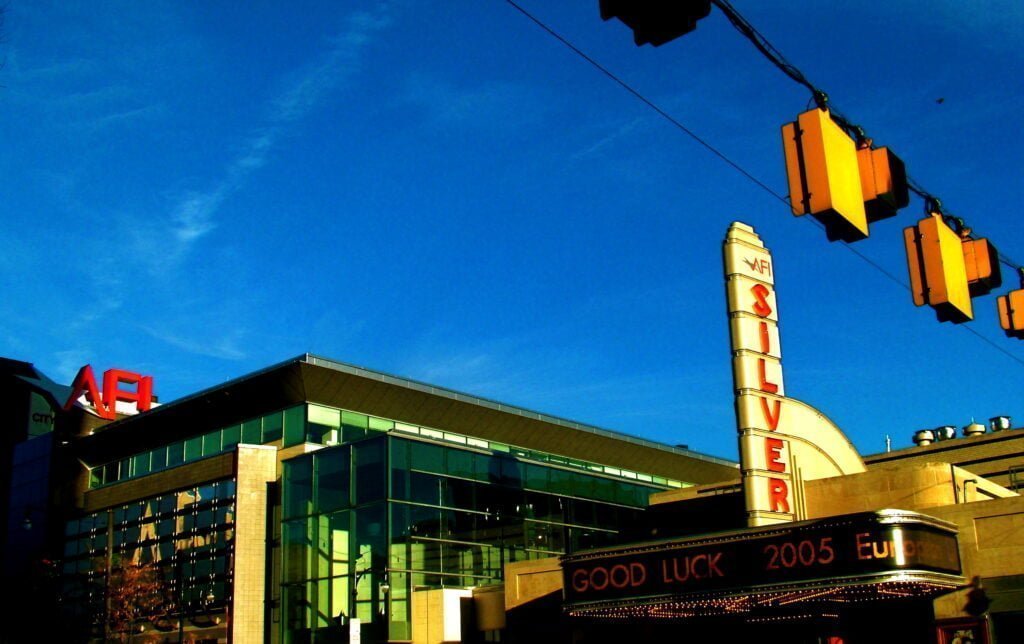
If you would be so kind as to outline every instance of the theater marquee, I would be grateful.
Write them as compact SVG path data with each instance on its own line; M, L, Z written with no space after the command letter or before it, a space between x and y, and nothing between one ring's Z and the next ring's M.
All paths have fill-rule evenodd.
M660 597L686 604L687 598L699 598L759 595L770 603L782 588L795 602L803 591L820 599L830 593L842 598L857 586L917 583L947 590L958 583L961 567L955 530L950 525L916 513L889 510L857 514L633 547L596 551L562 558L566 603L571 610L585 610L641 599L646 606L656 606Z

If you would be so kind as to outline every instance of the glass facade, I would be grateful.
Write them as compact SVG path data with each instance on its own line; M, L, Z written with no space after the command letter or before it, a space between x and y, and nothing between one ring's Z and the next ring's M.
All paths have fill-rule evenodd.
M221 617L230 601L235 514L235 481L225 480L151 497L66 522L62 578L66 594L83 605L90 606L98 634L116 632L141 624L154 631L192 630L227 625ZM103 625L104 601L114 601L121 596L126 604L122 611L113 606L107 623ZM134 614L137 624L123 624L116 615Z
M547 557L613 543L620 527L635 522L651 492L688 485L679 481L307 402L190 437L91 468L89 486L93 489L131 480L232 451L240 444L270 444L281 448L313 443L327 448L282 463L282 499L270 519L276 538L268 559L281 600L268 606L268 618L285 642L336 640L343 635L343 617L358 617L367 640L411 639L411 593L419 588L470 587L499 583L508 562ZM163 596L164 616L152 622L157 629L190 623L188 615L224 613L231 590L232 542L234 534L234 482L226 481L211 489L197 488L162 495L69 522L63 570L70 586L102 603L112 587L123 586L124 571L146 568Z
M125 481L173 468L182 464L232 451L237 444L266 444L284 440L283 446L298 445L307 439L307 405L298 405L262 416L139 453L117 461L90 468L89 488L93 488Z
M364 634L372 639L411 639L411 592L420 588L481 586L501 582L504 563L544 557L612 543L620 526L636 521L651 492L669 487L645 481L625 481L600 474L530 460L503 450L490 450L429 442L392 433L349 443L285 461L283 475L281 561L283 642L327 641L337 637L339 616L360 618Z
M559 466L599 473L627 480L667 487L679 488L688 485L680 481L471 437L462 434L403 423L391 420L314 404L295 406L202 434L91 468L89 486L93 488L125 481L173 468L179 465L232 451L237 444L271 444L280 442L282 447L294 446L305 442L329 446L345 443L383 432L393 432L485 450L505 453L514 457L550 463Z

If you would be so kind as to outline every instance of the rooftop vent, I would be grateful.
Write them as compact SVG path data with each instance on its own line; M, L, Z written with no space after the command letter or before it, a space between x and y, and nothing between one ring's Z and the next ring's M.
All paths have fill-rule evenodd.
M968 425L962 428L962 433L964 437L968 437L981 435L985 433L986 429L984 425L976 422L972 418L972 422Z
M938 427L935 430L935 436L938 441L942 441L954 439L956 436L956 426L947 425Z
M929 429L923 429L925 430L920 430L914 433L912 440L918 446L924 446L932 444L935 440L935 433Z
M1011 426L1011 418L1008 416L996 416L989 419L989 426L991 431L994 432L1006 430L1009 430Z

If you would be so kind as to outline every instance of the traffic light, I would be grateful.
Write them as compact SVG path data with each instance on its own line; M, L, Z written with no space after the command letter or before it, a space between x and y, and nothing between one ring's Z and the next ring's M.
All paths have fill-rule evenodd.
M962 238L943 219L940 214L933 214L919 221L917 225L903 229L914 305L921 306L927 304L935 309L938 320L959 323L974 319Z
M997 308L1001 327L1009 338L1024 339L1024 271L1021 275L1021 289L1010 291L1008 294L997 298Z
M797 121L783 125L782 130L791 208L795 216L810 214L824 225L828 240L856 241L868 237L868 221L856 146L854 142L839 125L834 122L827 109L815 108L799 115ZM872 180L872 189L877 193Z
M865 205L867 219L869 223L894 216L898 210L907 206L909 202L909 191L905 167L902 161L886 147L874 148L869 141L864 141L857 149L858 166L860 175L862 195Z
M639 46L650 44L656 47L694 30L698 20L710 14L711 4L710 0L675 0L670 2L646 0L599 0L600 12L603 20L617 18L633 30L635 44Z
M966 273L971 297L986 295L1002 284L1001 272L998 257L998 250L985 238L974 239L970 237L970 230L966 229L961 235L963 239L963 248Z

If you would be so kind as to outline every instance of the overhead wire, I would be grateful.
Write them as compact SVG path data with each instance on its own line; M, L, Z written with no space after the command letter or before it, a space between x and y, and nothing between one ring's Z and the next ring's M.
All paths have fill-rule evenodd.
M831 105L827 93L807 79L801 70L791 63L752 25L726 0L710 0L726 17L733 26L754 45L756 49L787 76L810 91L814 102L821 109L828 109L831 119L860 143L870 140L863 127L854 124ZM925 211L929 214L936 213L947 219L955 220L960 228L967 227L962 218L957 217L943 208L941 200L924 188L919 183L908 177L907 181L909 189L924 201ZM1020 272L1024 266L1002 253L998 253L998 261Z
M659 106L583 51L574 44L513 0L504 1L545 32L588 63L653 111L770 195L790 208L789 199L777 192ZM809 81L800 70L791 64L751 25L731 7L726 0L710 0L720 8L734 26L754 43L756 47L789 77L810 90L816 103L823 101L818 107L822 107L828 103L828 96ZM904 281L846 242L842 242L843 247L877 270L890 280L909 291L910 287ZM959 325L1014 361L1024 366L1024 360L1003 348L970 327ZM867 138L863 129L853 124L829 107L833 119L846 130ZM942 202L908 178L908 187L928 202L934 202L940 209ZM1024 276L1024 268L1010 263L1000 253L999 260L1016 269ZM821 224L813 219L803 218L822 228Z

